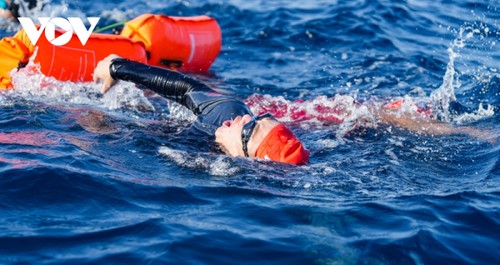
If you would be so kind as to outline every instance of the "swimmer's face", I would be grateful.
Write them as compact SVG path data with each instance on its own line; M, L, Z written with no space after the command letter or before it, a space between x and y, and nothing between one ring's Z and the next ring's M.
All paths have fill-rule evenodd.
M233 156L245 156L243 152L241 137L243 126L249 122L253 118L249 115L245 115L243 116L238 116L233 120L224 122L216 131L216 141L226 154ZM273 128L279 124L275 119L266 118L255 122L256 124L247 146L248 148L248 155L253 158L256 151L262 141Z

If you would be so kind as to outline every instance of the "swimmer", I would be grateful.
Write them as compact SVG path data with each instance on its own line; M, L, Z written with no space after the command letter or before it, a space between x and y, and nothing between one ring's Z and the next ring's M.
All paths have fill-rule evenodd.
M31 17L34 10L41 10L44 4L44 1L38 0L0 0L0 17L17 20L18 17Z
M230 156L256 158L297 165L305 165L309 159L309 152L291 130L279 122L270 113L254 116L246 104L242 101L235 98L218 93L202 83L180 73L162 68L158 68L121 58L116 55L110 55L98 63L93 74L94 81L103 80L101 92L106 93L118 80L129 81L151 90L162 96L175 101L186 107L196 115L197 119L192 127L206 134L216 142L224 153Z

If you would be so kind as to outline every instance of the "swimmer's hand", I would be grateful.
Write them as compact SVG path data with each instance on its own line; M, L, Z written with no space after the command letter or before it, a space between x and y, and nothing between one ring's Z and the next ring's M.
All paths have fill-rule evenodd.
M101 88L101 93L104 94L114 85L117 81L112 78L110 74L110 68L111 60L115 59L120 57L114 54L111 54L99 62L96 67L93 73L93 79L95 83L99 80L103 80L103 84Z

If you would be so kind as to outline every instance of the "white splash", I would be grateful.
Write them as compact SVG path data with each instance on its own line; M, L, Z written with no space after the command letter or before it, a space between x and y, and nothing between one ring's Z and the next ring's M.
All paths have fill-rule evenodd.
M183 120L191 122L194 122L197 118L197 116L191 111L185 107L180 104L173 101L168 101L168 106L170 113L171 116L174 117L179 120Z
M455 93L455 91L461 88L460 74L456 70L455 63L456 59L461 57L461 50L465 47L467 42L472 40L476 35L480 36L478 38L482 40L486 36L491 33L489 28L483 25L480 25L481 30L473 26L464 26L460 27L457 38L452 43L448 49L449 59L443 81L440 87L431 93L430 97L432 112L435 117L445 121L458 121L462 122L467 121L474 121L494 115L493 107L487 105L486 110L479 104L478 110L471 114L465 114L452 118L449 110L450 102L457 100Z
M176 164L181 166L198 170L203 169L207 171L210 175L215 176L231 176L239 172L240 168L235 165L229 157L221 155L213 156L201 153L190 153L185 151L172 149L165 146L159 148L158 152L172 161Z
M445 74L443 78L443 82L439 88L431 93L431 104L433 109L433 113L438 114L442 120L448 121L450 120L449 105L451 101L456 101L455 88L459 88L461 86L458 74L456 74L454 63L456 58L459 56L458 49L455 53L456 48L457 49L463 48L465 45L465 40L473 37L473 31L470 32L463 36L464 32L464 28L461 28L458 38L454 40L450 48L448 48L449 60Z
M374 116L366 105L359 104L352 96L346 95L339 95L329 98L325 96L320 96L311 100L299 100L291 101L286 99L281 96L261 95L255 94L244 100L254 114L259 115L268 112L274 115L280 122L294 122L301 121L301 126L313 124L321 125L326 124L338 124L337 134L341 138L353 130L360 127L369 128L375 128L377 124Z
M486 104L486 108L481 105L479 105L478 109L472 113L465 113L454 118L454 121L458 124L465 124L477 121L486 117L490 117L494 115L495 114L494 109L494 107L488 104L487 106Z
M43 102L50 104L64 104L85 105L112 110L121 109L128 109L140 111L155 109L144 95L141 90L137 89L134 84L126 82L120 82L116 85L105 95L101 95L99 91L101 85L91 82L81 82L59 81L51 77L47 77L41 73L39 65L33 62L34 55L26 67L19 70L13 69L10 73L12 80L13 88L6 93L13 97L19 97L31 101Z
M76 17L85 18L89 15L78 9L69 9L69 5L65 1L61 1L61 3L51 3L50 0L38 0L34 9L26 10L19 15L29 17L35 19L35 23L37 22L35 18L42 17ZM0 20L0 29L10 32L15 32L21 29L20 24L13 20L1 17Z

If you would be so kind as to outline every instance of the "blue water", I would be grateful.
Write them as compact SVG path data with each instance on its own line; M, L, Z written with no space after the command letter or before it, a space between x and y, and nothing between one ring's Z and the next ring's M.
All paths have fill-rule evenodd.
M199 139L190 139L176 134L194 119L189 112L150 93L143 94L130 84L122 83L105 96L98 95L98 85L62 83L22 71L15 74L16 88L0 97L0 264L498 264L500 260L500 145L465 135L424 135L378 124L376 129L344 136L338 133L344 126L314 122L288 123L311 151L310 165L297 167L229 157L209 151ZM179 1L113 1L52 2L50 13L57 15L101 16L101 26L148 12L182 16L206 14L217 19L223 32L223 49L210 74L197 76L212 86L245 99L257 94L285 101L313 99L322 96L349 95L360 101L377 99L381 101L405 96L409 99L426 98L438 90L474 110L473 114L445 116L453 124L471 126L498 136L500 131L500 114L482 106L500 106L499 40L500 3L496 1L437 1L423 0L393 1L243 1L239 0ZM0 36L13 35L16 25L2 21ZM41 89L42 82L51 84Z

